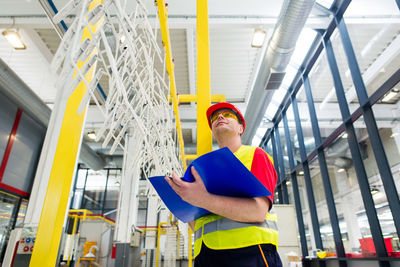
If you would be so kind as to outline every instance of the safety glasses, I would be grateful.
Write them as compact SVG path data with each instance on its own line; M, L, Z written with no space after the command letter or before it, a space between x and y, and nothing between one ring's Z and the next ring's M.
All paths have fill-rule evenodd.
M219 115L221 114L224 118L232 118L238 121L238 117L237 116L233 111L229 110L222 110L213 113L210 119L212 125L213 123L213 122L217 120Z

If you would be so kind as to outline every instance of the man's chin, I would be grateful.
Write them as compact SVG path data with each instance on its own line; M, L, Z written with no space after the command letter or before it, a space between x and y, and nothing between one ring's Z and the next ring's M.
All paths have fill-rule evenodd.
M220 126L215 128L213 132L213 134L218 136L219 135L223 135L232 131L230 128L226 127L221 127L225 125L220 125Z

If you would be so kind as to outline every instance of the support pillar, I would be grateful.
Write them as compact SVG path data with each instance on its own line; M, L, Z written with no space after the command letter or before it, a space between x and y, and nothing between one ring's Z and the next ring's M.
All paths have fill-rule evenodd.
M122 267L132 266L132 262L140 262L140 247L134 247L130 246L131 238L135 233L138 210L138 194L140 174L140 160L141 154L136 151L140 148L144 138L134 133L134 129L132 127L129 132L125 137L126 151L124 155L122 170L120 191L117 217L114 237L114 241L116 244L116 255L121 257L117 257L115 264Z
M197 155L199 156L212 151L212 137L206 116L206 111L211 103L210 73L210 64L209 41L208 12L208 0L197 0Z
M82 101L87 90L86 85L82 82L75 88L66 88L58 96L58 106L52 115L51 122L54 126L49 127L46 137L56 144L48 147L42 153L44 158L43 172L46 175L39 180L39 184L34 187L36 199L32 205L36 205L36 209L29 208L30 223L36 223L40 213L40 218L33 252L30 264L31 267L41 266L51 267L55 267L59 248L63 225L65 222L72 181L75 171L77 158L81 143L83 126L86 115L86 108L79 115L78 108ZM95 62L86 73L85 78L89 85L96 69L96 63ZM80 37L81 43L87 38L93 38L88 28L85 28ZM90 54L84 61L78 63L80 68L93 57L97 54L97 49L93 49ZM97 6L102 4L102 0L92 0L89 6L89 11ZM100 19L95 25L92 25L92 31L96 32L102 25L104 19ZM45 188L47 188L46 194L44 194Z

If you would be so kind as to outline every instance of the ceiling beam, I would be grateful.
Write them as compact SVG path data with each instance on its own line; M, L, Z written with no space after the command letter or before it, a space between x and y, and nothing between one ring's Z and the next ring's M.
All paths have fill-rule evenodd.
M38 50L47 61L50 64L53 58L53 54L52 53L39 35L36 31L31 28L25 28L24 31L26 35L26 37L30 38L30 39L34 45L35 45Z

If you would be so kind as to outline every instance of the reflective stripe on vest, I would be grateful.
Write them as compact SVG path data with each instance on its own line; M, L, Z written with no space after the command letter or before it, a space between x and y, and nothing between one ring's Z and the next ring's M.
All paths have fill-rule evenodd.
M203 230L203 235L217 231L225 230L229 230L242 228L254 226L272 229L278 231L278 229L276 221L266 220L264 222L260 223L244 223L231 220L226 218L223 218L218 220L210 222L206 224L201 228L196 231L195 232L195 240L202 237L201 236Z
M202 242L211 249L232 249L261 244L272 244L278 247L278 237L277 216L273 213L268 213L264 222L260 223L244 223L238 222L213 214L201 218L196 220L195 229L194 258L200 253Z

